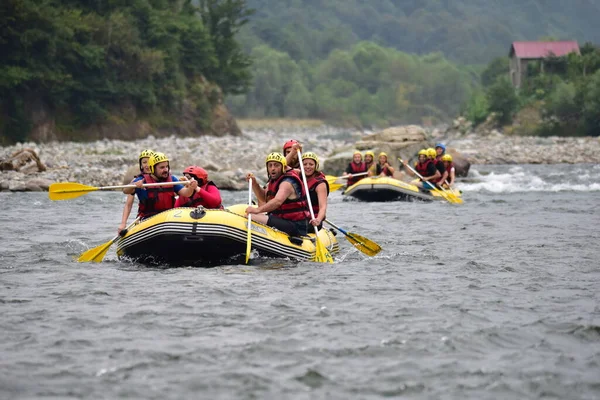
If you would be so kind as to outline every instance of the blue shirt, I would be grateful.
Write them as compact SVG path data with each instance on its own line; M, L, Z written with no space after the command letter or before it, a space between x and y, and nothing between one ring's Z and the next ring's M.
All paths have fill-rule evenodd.
M148 196L146 188L142 188L142 189L137 188L136 187L135 192L137 196L140 201L147 200ZM172 190L177 194L180 190L184 189L184 185L178 184L172 186ZM171 176L172 181L175 182L179 182L178 178L174 176ZM139 181L144 179L143 176L134 179L133 182Z

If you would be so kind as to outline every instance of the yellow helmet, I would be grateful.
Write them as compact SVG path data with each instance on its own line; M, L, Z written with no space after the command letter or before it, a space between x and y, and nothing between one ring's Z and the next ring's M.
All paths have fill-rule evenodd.
M427 152L428 157L433 159L436 158L437 154L436 150L433 148L429 148L426 150Z
M378 157L385 156L387 159L388 155L384 152L380 152L378 156Z
M286 159L281 153L275 152L271 152L266 158L265 164L272 161L277 162L278 162L282 165L284 173L287 165Z
M150 158L155 153L154 151L149 149L146 149L142 151L139 156L139 160L141 161L141 159L146 158Z
M315 165L315 170L319 171L319 160L316 154L312 152L308 152L303 154L302 155L302 160L307 159L311 159L315 161L316 167ZM355 153L356 155L356 152Z
M366 151L365 154L365 158L368 154L369 155L374 159L375 155L374 156L374 152L370 151Z
M150 169L150 173L154 174L155 170L154 171L154 166L159 163L164 162L169 162L169 160L165 154L159 152L155 152L149 159L148 161L148 165Z
M442 156L441 160L444 161L452 162L453 160L451 155L450 154L446 154Z
M428 151L426 149L422 149L418 152L418 156L423 155L427 157L428 157Z

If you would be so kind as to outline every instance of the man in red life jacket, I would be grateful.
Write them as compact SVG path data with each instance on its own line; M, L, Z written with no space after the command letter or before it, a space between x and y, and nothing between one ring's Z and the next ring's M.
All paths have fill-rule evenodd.
M347 187L351 186L366 176L362 176L354 177L353 175L355 174L367 172L367 168L366 164L362 160L362 155L360 151L356 150L353 154L352 162L349 163L345 171L344 170L343 176L348 176L347 183Z
M425 182L430 182L434 184L441 178L441 174L435 166L432 159L428 155L428 150L423 149L418 152L418 161L415 165L415 170L422 176L422 180L416 183L417 186L424 189L430 190L431 186ZM418 176L409 169L405 169L407 173L412 176ZM404 161L404 165L407 165L407 161Z
M189 180L193 179L197 181L198 185L191 197L179 196L175 203L175 207L193 207L202 206L209 209L223 209L221 197L219 189L213 182L208 180L208 174L206 170L198 166L188 166L183 172L184 177Z
M311 152L307 152L302 154L303 167L306 175L308 190L315 218L309 222L314 226L321 230L322 224L326 217L327 202L327 198L330 191L328 182L324 174L319 169L319 160L316 154Z
M269 179L266 189L261 188L251 172L247 174L246 180L252 179L252 185L253 191L258 200L258 207L250 206L246 209L246 213L254 215L252 219L257 222L273 227L292 236L306 235L308 223L310 219L304 186L300 177L295 170L286 170L286 160L281 153L270 153L266 159L266 166Z
M297 140L291 139L284 143L283 148L283 155L285 156L287 165L287 169L295 169L299 170L300 168L299 160L298 155L298 150L302 151L302 146Z
M143 220L159 213L173 208L175 204L175 195L191 197L198 185L197 181L193 180L185 187L180 184L175 184L171 186L147 187L143 187L143 183L174 182L179 182L178 178L170 174L170 167L168 158L162 153L154 153L149 162L150 173L145 173L140 177L134 179L134 183L137 187L135 192L139 200L138 216L140 216Z
M132 209L135 197L135 188L123 188L123 193L127 195L126 201L122 215L122 219L121 223L118 228L118 234L121 234L121 231L125 228ZM138 159L139 161L139 167L140 173L133 178L132 184L136 178L142 177L144 173L149 173L150 171L148 164L149 158L154 154L154 150L146 149L141 152Z

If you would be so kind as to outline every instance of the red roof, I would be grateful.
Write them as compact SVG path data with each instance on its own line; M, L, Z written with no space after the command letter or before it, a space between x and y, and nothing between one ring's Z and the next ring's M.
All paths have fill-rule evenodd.
M536 59L548 57L552 54L558 57L574 52L580 54L579 47L577 41L558 41L554 42L513 42L511 48L509 55L512 56L513 52L518 58L525 59Z

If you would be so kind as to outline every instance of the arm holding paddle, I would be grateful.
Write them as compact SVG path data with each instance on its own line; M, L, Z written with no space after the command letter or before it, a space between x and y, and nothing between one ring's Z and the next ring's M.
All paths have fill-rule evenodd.
M120 234L125 228L133 206L134 200L134 195L132 194L128 194L126 199L126 203L123 210L121 223L118 228L118 232L116 233Z
M262 188L256 179L253 173L247 173L246 178L247 181L251 182L252 186L252 190L257 199L258 203L259 206L265 203L266 202L265 189Z

